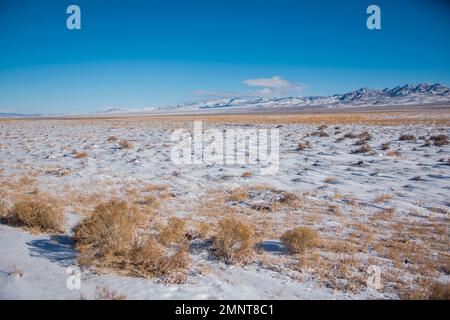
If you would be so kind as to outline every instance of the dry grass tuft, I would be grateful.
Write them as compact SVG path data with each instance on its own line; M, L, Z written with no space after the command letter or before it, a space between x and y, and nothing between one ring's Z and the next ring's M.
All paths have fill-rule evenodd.
M63 232L65 224L65 219L64 210L57 201L48 195L41 194L39 195L32 195L24 197L16 202L10 210L4 213L4 219L5 223L15 226L21 226L32 229L37 232L56 232L58 233Z
M163 245L147 235L140 234L139 230L144 230L144 216L135 207L131 206L125 201L112 200L97 206L91 216L79 224L74 231L77 248L79 252L78 261L83 265L92 265L116 269L122 273L146 277L163 276L168 281L180 283L185 280L185 273L181 273L189 264L187 249L184 245L172 255L168 255ZM159 236L165 243L184 242L180 240L184 234L184 222L177 218L170 218L168 224L163 229Z
M362 133L358 135L359 139L366 140L364 141L368 141L372 140L372 136L369 131L366 131L362 132Z
M244 178L247 178L252 176L252 172L248 171L245 172L241 174L243 175L240 175Z
M240 187L238 188L232 189L227 197L227 200L230 201L236 201L238 202L243 201L249 198L249 192L248 188L244 187Z
M284 192L283 196L281 200L281 203L289 207L296 209L300 208L302 204L302 200L300 197L293 193L289 192Z
M75 152L74 154L74 158L77 158L78 159L87 157L89 155L85 152Z
M362 145L357 149L353 150L352 153L367 153L372 152L372 148L368 144L364 144Z
M382 143L381 145L381 149L384 150L388 150L390 149L390 145L387 141L386 143Z
M402 134L401 136L400 134L399 140L402 141L416 141L416 137L414 135L410 134Z
M447 145L450 143L449 138L447 135L441 134L440 135L432 136L431 135L430 140L434 141L434 146L440 146Z
M349 132L345 134L344 134L342 138L345 139L353 139L357 138L357 135L353 134L355 133Z
M105 287L97 287L96 289L95 298L93 299L98 300L126 300L127 298L127 296L123 294L119 294L118 292L114 290L110 290Z
M185 243L187 239L186 236L186 221L180 218L176 217L171 217L168 221L167 225L163 227L159 233L159 240L162 244L166 245L173 244L181 244Z
M8 212L6 204L0 199L0 219L6 218L4 217L6 216Z
M382 203L392 200L393 196L389 194L380 194L382 195L378 195L375 199L375 202L380 203Z
M399 297L404 300L450 300L450 284L433 281L433 282L424 280L418 283L418 285L407 288L399 291Z
M127 202L123 201L112 200L98 205L94 210L91 216L87 218L74 228L74 236L79 252L78 260L81 264L88 265L99 264L109 266L113 266L123 261L128 255L136 241L138 227L142 221L142 217L135 207L130 206Z
M298 253L303 253L307 249L311 248L317 245L319 241L319 236L315 230L308 227L298 227L291 230L286 231L281 237L282 242L290 252L295 254Z
M329 137L329 136L326 132L322 130L317 130L319 131L315 131L309 134L308 136L319 137Z
M148 277L162 276L163 277L170 277L178 273L183 273L190 263L187 252L187 248L183 246L171 256L167 255L163 246L155 240L150 238L142 244L136 247L132 254L131 262L134 273L141 276Z
M134 145L129 141L125 139L119 142L119 146L123 149L133 149L134 147Z
M213 244L216 255L227 262L241 264L249 261L253 252L254 238L254 230L252 226L246 223L240 221L235 218L224 218L219 222L218 229L219 230L213 239Z
M389 150L386 154L387 156L394 157L400 157L401 155L401 153L399 151L395 150Z
M329 205L326 212L328 214L338 216L342 215L342 211L340 206L338 205Z
M203 221L201 221L197 223L196 234L202 239L207 239L209 238L211 233L211 229L212 229L210 224Z
M450 284L448 283L444 284L439 282L436 282L430 286L428 290L428 299L431 300L450 300Z
M331 177L326 177L324 180L325 183L331 184L336 182L338 180L334 177L329 176Z
M146 209L154 209L158 208L161 204L161 202L160 198L157 197L152 195L146 195L141 199L137 202L141 205L146 207Z
M359 137L359 140L355 142L355 145L363 145L367 144L367 142L372 140L372 135L368 132L366 131L356 136Z
M299 142L297 146L298 150L305 150L312 149L312 146L310 142L309 141L305 141L303 142Z

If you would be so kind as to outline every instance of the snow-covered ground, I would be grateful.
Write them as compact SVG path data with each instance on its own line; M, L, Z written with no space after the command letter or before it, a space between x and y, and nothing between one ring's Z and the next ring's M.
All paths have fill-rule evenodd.
M175 128L192 129L192 123L179 121L101 120L72 120L5 121L0 123L0 197L9 207L17 195L39 189L57 196L64 204L68 222L66 235L31 234L19 228L0 224L0 299L40 298L49 299L78 299L80 294L93 299L97 287L105 287L126 295L128 299L352 299L397 298L397 287L420 275L448 282L448 251L450 192L450 146L425 145L425 139L433 135L450 134L450 128L420 124L391 126L332 124L322 130L329 136L309 135L317 130L317 124L284 124L280 125L280 170L275 176L260 175L258 165L242 165L234 166L201 164L177 166L169 159L173 143L169 138ZM98 202L113 197L130 197L132 191L142 192L148 184L166 186L173 196L161 214L161 220L170 214L197 221L197 205L210 199L210 193L221 189L225 193L234 188L246 186L269 185L275 190L288 191L299 195L305 204L299 209L285 209L264 215L271 227L254 262L244 267L226 264L212 257L204 242L189 251L192 264L185 284L165 284L161 280L126 277L84 268L81 275L81 290L70 290L66 287L67 267L76 266L76 253L71 238L71 227L86 216ZM318 248L317 252L325 262L320 264L321 273L291 266L297 261L286 253L277 236L289 227L305 224L318 229L324 238L349 241L355 236L360 239L352 242L352 249L339 252L334 245ZM397 266L398 261L409 260L400 249L399 257L386 251L402 226L409 231L414 227L430 227L429 239L433 241L436 230L444 230L436 244L426 243L424 237L411 235L419 254L426 251L437 261L414 260ZM361 284L368 276L367 269L372 263L382 268L383 287L378 290L370 289ZM368 131L373 137L367 142L374 151L367 154L355 153L357 138L338 139L348 133L358 134ZM272 128L276 125L260 124L204 123L204 129L214 126L221 131L230 128ZM128 150L121 149L116 142L106 141L111 136L131 141L135 146ZM391 217L382 223L373 217L392 209ZM417 141L399 141L401 134L413 134ZM309 141L313 147L298 151L298 142ZM391 154L379 146L386 142L399 154ZM344 259L349 272L336 272ZM87 152L86 157L76 158L72 150ZM357 290L347 286L350 281L359 281ZM209 271L204 275L198 271L206 265ZM262 215L246 217L257 222ZM429 267L425 272L415 267L423 265ZM250 177L242 177L243 172L251 172ZM376 200L382 195L390 195L384 200ZM330 281L330 271L336 281ZM334 209L340 214L330 214ZM441 266L447 260L446 269ZM251 214L260 214L256 209Z

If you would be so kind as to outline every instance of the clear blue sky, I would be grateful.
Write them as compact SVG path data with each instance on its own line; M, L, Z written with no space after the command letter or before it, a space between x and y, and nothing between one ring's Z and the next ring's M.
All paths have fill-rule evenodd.
M0 112L50 113L73 112L86 112L113 107L141 108L201 100L208 96L220 96L246 94L264 89L264 85L258 86L258 79L269 79L276 76L292 85L289 94L306 95L327 95L356 89L364 86L382 88L405 83L432 82L450 83L450 6L447 1L381 0L300 1L270 0L207 0L156 0L152 1L84 0L0 0ZM366 9L369 4L380 5L382 13L382 30L369 31L366 27ZM75 3L81 7L81 30L67 30L66 25L66 7ZM256 81L243 83L251 78Z

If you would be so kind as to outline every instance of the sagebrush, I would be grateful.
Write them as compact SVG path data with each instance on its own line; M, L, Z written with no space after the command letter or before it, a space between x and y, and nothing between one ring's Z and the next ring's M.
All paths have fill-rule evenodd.
M299 253L303 253L307 249L311 248L317 245L319 241L319 236L315 230L308 227L298 227L287 231L281 236L281 240L289 252L296 254Z
M218 225L218 231L214 237L213 240L214 249L217 256L227 262L234 263L244 263L248 261L252 255L254 242L254 230L252 226L235 218L223 218Z
M53 198L44 194L40 194L38 195L28 195L15 202L10 210L4 209L4 221L8 224L15 226L20 226L32 229L41 232L63 232L66 220L63 209L56 199Z

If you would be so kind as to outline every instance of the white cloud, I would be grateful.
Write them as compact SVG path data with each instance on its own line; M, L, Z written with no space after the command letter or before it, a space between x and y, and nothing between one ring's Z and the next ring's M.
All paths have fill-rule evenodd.
M297 95L299 90L303 88L300 84L293 83L278 76L274 76L270 78L266 78L248 79L242 82L245 84L252 87L259 87L260 89L252 92L253 95L269 97L281 96L292 95Z
M267 78L249 79L244 81L243 83L249 86L261 87L266 88L277 89L281 89L294 88L296 85L293 84L286 80L285 80L278 76L274 76L271 78Z
M291 95L298 95L299 90L303 88L300 84L293 83L278 76L274 76L270 78L266 78L248 79L243 81L243 83L251 87L255 87L257 89L248 91L240 92L212 91L204 90L198 90L194 92L197 96L198 95L210 98L219 98L242 97L277 97Z

